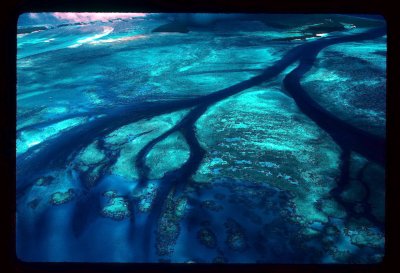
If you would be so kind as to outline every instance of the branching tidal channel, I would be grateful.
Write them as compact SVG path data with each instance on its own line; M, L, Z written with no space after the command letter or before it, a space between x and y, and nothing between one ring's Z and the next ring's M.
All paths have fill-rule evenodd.
M130 105L104 111L101 116L86 123L75 127L58 136L33 147L17 158L17 198L21 198L37 179L49 169L62 166L83 148L96 140L100 140L108 134L122 126L133 122L184 109L190 109L181 121L161 135L149 142L138 153L134 163L139 175L138 184L134 190L138 192L149 184L149 169L146 165L146 157L155 145L174 133L178 132L182 134L190 149L190 155L187 161L178 169L168 172L161 178L152 209L145 217L145 224L136 226L132 232L134 237L141 242L143 250L142 260L146 261L151 250L151 246L148 242L154 242L155 227L164 207L167 196L172 194L173 198L178 199L193 175L198 169L206 153L197 139L195 129L195 123L207 110L212 105L238 93L271 80L292 64L298 62L298 66L284 77L283 86L294 100L300 110L331 136L342 150L342 174L336 187L331 192L335 199L347 209L352 210L340 196L347 181L346 176L350 152L355 151L369 160L384 166L385 162L385 139L359 129L335 116L326 110L310 97L302 87L300 81L303 75L311 69L320 51L328 46L336 44L377 38L385 35L385 29L378 28L355 34L338 34L308 42L292 49L280 60L271 66L264 69L262 73L249 79L202 97L188 98L182 100L147 102ZM94 202L92 193L97 186L89 187L82 185L83 195L80 202ZM383 228L382 224L373 217L371 213L367 213L366 217L378 227ZM135 200L131 199L128 204L134 212L136 207ZM89 217L90 212L80 212L82 219ZM79 223L76 229L79 234ZM91 206L94 210L97 206Z

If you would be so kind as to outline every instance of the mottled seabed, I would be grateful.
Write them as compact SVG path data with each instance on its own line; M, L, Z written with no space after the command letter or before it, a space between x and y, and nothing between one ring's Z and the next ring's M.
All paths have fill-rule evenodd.
M383 259L385 242L385 162L384 157L386 101L386 34L375 29L385 26L381 20L338 15L292 16L279 17L267 15L229 17L225 15L176 16L172 24L166 16L155 14L102 22L53 24L32 28L25 25L29 15L25 13L20 19L17 41L17 237L17 256L24 261L251 263L377 263ZM39 14L36 18L51 18L50 14ZM161 26L164 32L152 32Z

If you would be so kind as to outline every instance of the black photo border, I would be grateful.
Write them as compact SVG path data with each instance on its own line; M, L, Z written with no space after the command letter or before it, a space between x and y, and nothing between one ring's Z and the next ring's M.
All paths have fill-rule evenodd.
M4 237L1 242L2 247L0 272L140 272L278 272L366 272L399 272L400 252L400 227L397 220L400 216L399 166L400 160L396 158L400 153L399 149L400 137L400 91L399 54L400 50L399 29L396 22L400 22L400 14L396 14L396 6L389 1L369 0L321 0L317 1L307 0L231 0L133 0L129 1L117 0L79 0L33 0L2 2L1 28L4 39L1 44L3 48L1 89L0 106L1 111L0 142L2 146L0 151L1 185L0 198L1 212L0 221L1 233ZM16 224L15 183L16 87L16 28L18 16L25 12L56 12L54 11L93 12L218 12L241 13L323 13L374 14L381 15L386 19L388 43L387 64L387 116L386 207L386 240L384 261L378 264L357 265L345 264L192 264L92 263L32 263L19 261L16 255L15 230Z

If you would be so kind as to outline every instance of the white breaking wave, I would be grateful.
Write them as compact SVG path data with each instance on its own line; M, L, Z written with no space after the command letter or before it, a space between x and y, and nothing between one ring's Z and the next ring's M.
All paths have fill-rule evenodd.
M144 35L135 35L131 36L117 38L113 38L98 40L89 42L91 43L89 44L98 44L109 43L113 43L120 42L129 41L146 38L148 36Z
M93 35L93 36L82 39L80 39L74 44L70 46L67 47L71 48L74 48L82 45L83 44L87 43L92 42L98 39L108 35L115 29L113 28L108 26L104 26L106 27L103 27L103 32L99 34Z

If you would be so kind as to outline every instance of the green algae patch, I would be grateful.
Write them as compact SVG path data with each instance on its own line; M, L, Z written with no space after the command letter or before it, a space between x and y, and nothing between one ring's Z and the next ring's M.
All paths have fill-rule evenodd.
M184 115L189 111L187 110L179 111L159 116L146 120L142 120L122 127L108 135L105 139L106 146L112 149L119 150L119 155L117 161L111 168L111 172L116 175L118 175L130 180L137 179L138 177L138 173L135 164L136 157L140 150L149 142L167 131L179 122Z
M146 158L146 163L150 168L149 179L158 179L163 177L166 172L171 171L177 169L186 162L190 155L190 149L181 133L174 133L169 136L160 142L155 145L149 153Z
M75 196L75 191L72 189L70 189L64 192L56 192L51 195L50 199L50 203L53 205L59 205L64 204L72 200Z
M120 221L130 217L131 213L129 209L128 202L125 198L121 197L111 197L107 205L101 210L101 215L105 217L110 218L117 221Z

